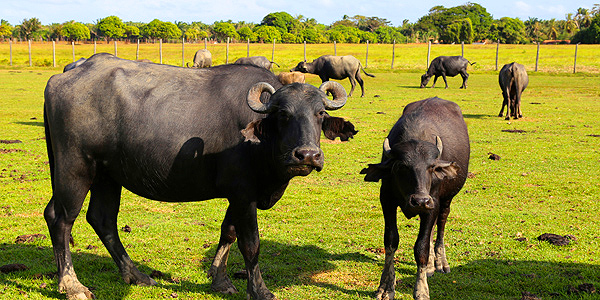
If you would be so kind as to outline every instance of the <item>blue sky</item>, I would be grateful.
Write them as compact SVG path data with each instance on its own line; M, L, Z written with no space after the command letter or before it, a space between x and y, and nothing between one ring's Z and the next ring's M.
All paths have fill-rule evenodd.
M451 7L463 4L468 1L438 1L422 0L418 1L396 0L297 0L293 1L275 0L131 0L0 0L0 18L8 21L13 25L19 24L25 19L36 17L45 25L73 20L84 23L93 23L99 19L112 15L120 17L124 21L149 22L154 19L173 22L178 21L190 22L195 21L211 24L220 20L246 21L258 24L266 14L273 12L284 11L294 16L301 15L314 19L319 23L328 25L346 15L351 16L357 15L372 16L388 19L395 26L401 25L405 18L414 23L422 16L427 14L430 8L437 5ZM574 13L580 7L591 9L599 0L584 1L560 0L486 0L470 2L481 4L496 19L506 16L526 20L530 17L536 17L540 19L565 19L566 13Z

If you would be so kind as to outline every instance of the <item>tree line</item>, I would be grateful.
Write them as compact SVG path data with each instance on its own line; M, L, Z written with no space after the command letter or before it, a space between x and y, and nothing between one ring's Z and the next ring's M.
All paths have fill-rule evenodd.
M135 40L139 39L154 40L202 40L207 39L220 42L227 40L270 43L275 40L284 43L327 43L331 42L352 43L363 43L368 41L372 43L415 43L431 41L445 43L499 41L506 44L521 44L541 42L545 40L569 41L573 43L600 43L600 5L596 3L592 9L578 8L576 12L567 14L564 20L530 18L524 21L517 18L503 17L495 20L480 4L469 2L463 5L447 8L443 6L433 6L427 14L414 23L404 20L400 26L393 26L390 21L383 18L357 15L351 17L346 15L329 25L320 24L314 19L301 15L293 16L286 12L276 12L267 14L259 24L242 21L217 21L212 24L207 24L200 22L167 22L156 19L148 23L125 21L116 16L111 16L86 24L71 20L60 24L42 25L37 18L24 19L21 24L13 26L3 19L0 22L0 38L4 40L12 38L27 40L31 39L80 41L85 40Z

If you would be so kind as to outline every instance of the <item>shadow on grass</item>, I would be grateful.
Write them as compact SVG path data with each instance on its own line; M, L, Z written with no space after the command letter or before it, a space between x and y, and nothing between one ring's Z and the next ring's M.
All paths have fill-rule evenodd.
M22 125L35 126L44 127L44 122L42 121L30 121L26 122L13 122L16 124Z
M480 119L490 117L492 117L492 115L480 114L463 114L463 117L467 119Z
M260 267L267 286L272 290L299 285L313 285L350 295L372 296L372 292L358 289L347 289L336 285L311 281L310 275L331 271L337 268L332 261L348 261L376 263L376 261L364 254L353 252L332 254L315 245L297 246L266 240L261 242ZM58 292L54 255L51 247L39 247L29 244L3 244L0 248L0 265L18 263L26 265L29 269L5 274L0 272L0 286L16 289L8 292L20 297L24 293L37 293L47 298L62 299L66 296ZM123 281L116 266L110 257L87 252L74 246L72 253L73 262L79 281L93 292L98 299L124 299L128 297L131 287ZM231 249L228 266L228 273L239 291L238 295L225 295L213 292L209 283L199 283L184 279L172 280L172 275L166 272L157 279L159 288L167 290L164 296L168 298L173 292L180 294L191 293L205 294L224 299L245 299L246 278L235 278L234 274L244 268L243 258L235 244ZM215 243L206 254L207 259L201 262L198 272L207 273L217 248ZM151 274L155 270L143 262L133 261L140 271L147 274Z

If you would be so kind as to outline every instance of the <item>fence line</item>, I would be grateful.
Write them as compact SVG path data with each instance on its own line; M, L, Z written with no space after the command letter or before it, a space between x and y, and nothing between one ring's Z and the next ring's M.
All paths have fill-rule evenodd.
M535 72L539 71L541 45L538 42L536 45ZM28 54L28 63L31 68L33 65L32 40L27 40ZM573 73L577 73L577 64L579 43L575 45L573 60ZM9 48L9 56L8 65L12 67L14 58L13 53L13 40L8 40ZM392 44L392 53L390 70L395 68L396 46L395 39ZM495 70L499 70L500 43L496 43L495 64ZM56 41L52 41L52 66L57 67L56 50ZM424 67L428 68L431 59L432 44L430 40L427 44L427 61ZM181 57L182 61L180 65L185 66L185 47L186 41L182 38ZM365 68L368 68L369 54L369 48L370 44L368 40L366 43ZM159 39L159 55L160 63L163 63L163 54L162 39ZM72 62L76 61L75 44L72 40L71 45ZM230 39L228 39L226 45L226 57L225 62L229 64L229 51ZM275 61L275 53L276 41L274 40L272 44L271 61ZM136 59L139 59L140 49L140 41L137 39L136 54ZM114 55L118 57L118 42L114 40ZM304 56L305 61L307 57L307 46L305 41L303 44ZM250 43L248 39L246 49L246 56L250 56ZM461 42L461 55L464 56L465 47L464 42ZM333 42L334 50L333 48L334 55L337 55L337 42ZM207 49L207 39L204 39L205 49ZM96 52L96 41L94 41L94 55Z

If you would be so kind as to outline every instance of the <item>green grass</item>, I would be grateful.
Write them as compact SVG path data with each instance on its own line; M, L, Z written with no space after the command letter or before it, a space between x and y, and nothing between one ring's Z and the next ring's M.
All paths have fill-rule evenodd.
M378 285L383 263L383 220L378 201L379 184L363 182L360 169L379 160L383 139L407 103L436 95L461 105L469 130L472 148L470 170L474 175L453 202L446 233L448 259L453 272L443 275L437 274L428 280L432 299L521 299L521 292L531 292L544 299L598 299L598 293L569 293L569 288L589 283L600 289L600 189L597 175L600 152L600 131L599 111L600 81L596 71L575 76L554 70L530 74L530 84L523 96L523 119L506 121L497 117L502 102L496 74L483 57L468 52L464 55L479 62L471 73L468 90L460 90L460 77L449 78L449 89L418 89L421 66L407 64L427 56L423 46L397 60L398 66L392 73L378 51L386 52L386 45L370 45L369 70L378 77L365 79L367 97L351 97L345 107L330 114L351 120L360 132L348 143L321 141L326 159L324 171L293 180L284 196L273 209L259 212L261 243L260 263L267 286L281 299L372 299ZM220 199L194 203L165 203L150 201L124 191L118 227L129 225L133 232L120 234L131 257L143 272L160 271L167 275L154 287L129 286L123 282L113 261L85 219L86 205L74 227L73 260L79 279L101 299L167 299L175 292L180 299L245 299L245 279L232 279L241 293L229 296L212 293L206 274L216 250L220 224L226 210L226 200ZM0 230L0 264L21 263L30 267L25 271L0 275L0 298L64 299L57 291L57 281L48 275L56 270L49 238L23 244L14 243L18 235L38 233L48 234L42 212L51 195L42 120L43 90L48 77L62 70L43 67L0 70L0 140L22 140L19 144L0 144ZM397 254L397 299L411 299L416 270L412 247L418 233L418 219L407 220L399 213L400 245ZM578 239L567 246L554 246L536 239L542 233L571 234ZM276 45L289 53L279 63L287 68L304 55L301 45ZM228 266L230 275L243 268L243 259L234 245ZM309 60L317 55L327 45L308 45ZM338 54L359 53L363 50L338 45ZM535 53L535 46L521 46L510 51L516 52ZM488 160L489 152L500 155L501 161ZM265 53L255 54L270 57L270 45L263 45ZM460 53L460 45L440 46ZM308 76L309 83L319 84L317 76ZM558 58L553 58L552 66L562 65ZM482 46L489 52L495 53L494 46ZM236 54L245 56L245 44ZM348 80L339 81L349 90ZM524 133L502 132L517 129Z

